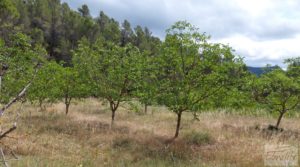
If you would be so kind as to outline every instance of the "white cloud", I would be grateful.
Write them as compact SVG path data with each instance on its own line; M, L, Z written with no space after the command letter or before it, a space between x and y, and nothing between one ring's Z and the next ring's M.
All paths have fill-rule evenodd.
M256 66L263 66L266 64L273 64L275 63L284 67L282 61L287 58L300 56L299 48L300 34L292 38L272 40L268 41L267 40L261 41L256 41L250 38L240 35L235 35L230 37L222 39L216 41L226 44L228 44L234 48L238 54L242 57L246 55L245 59L246 63Z
M235 49L237 53L244 57L247 64L254 66L263 66L268 63L277 64L283 66L282 62L284 58L296 56L300 56L300 50L297 46L300 42L300 1L296 0L208 0L121 0L62 0L69 3L75 9L85 2L90 8L93 16L98 16L100 9L110 16L115 18L121 22L125 19L129 20L134 25L139 24L150 28L154 34L163 37L166 28L176 21L181 20L186 20L199 27L201 31L211 34L214 41L227 43Z

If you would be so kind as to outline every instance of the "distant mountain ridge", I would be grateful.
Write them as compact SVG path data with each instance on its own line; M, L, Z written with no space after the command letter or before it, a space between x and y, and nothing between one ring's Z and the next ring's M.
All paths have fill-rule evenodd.
M247 66L247 67L249 71L250 72L258 76L259 76L265 73L266 72L271 71L275 69L280 68L279 66L264 67L255 67Z

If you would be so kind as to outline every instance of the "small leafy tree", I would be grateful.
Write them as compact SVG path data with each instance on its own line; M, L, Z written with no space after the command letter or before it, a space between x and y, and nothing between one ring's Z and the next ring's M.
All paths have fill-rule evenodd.
M155 98L157 93L156 91L157 83L155 70L156 66L155 59L153 56L149 56L149 54L143 54L141 58L140 64L138 64L140 71L140 76L137 76L137 88L135 92L136 95L142 104L144 104L144 113L146 114L148 110L148 106L153 104L155 102Z
M61 98L62 97L66 108L65 113L68 114L70 105L72 100L76 98L82 98L87 96L88 87L87 86L83 81L80 76L78 72L72 67L64 67L60 66L59 76L60 78L59 86L60 93L59 97Z
M210 98L209 99L212 108L224 108L239 109L243 109L247 108L249 109L255 107L256 103L254 99L248 97L251 97L251 82L253 78L256 78L256 75L250 73L247 68L245 64L241 61L239 66L236 66L235 70L231 70L231 75L234 76L234 77L231 84L227 86L222 88L218 93Z
M300 57L295 57L297 58L290 58L285 60L285 64L289 65L288 66L287 70L287 74L288 76L293 78L297 80L299 80L300 78Z
M137 81L137 76L139 76L139 68L138 66L140 58L140 53L138 49L130 44L123 47L119 47L119 46L112 43L105 43L101 41L96 42L94 45L90 45L85 39L80 44L77 50L74 55L73 61L76 68L80 71L81 75L87 76L86 82L90 84L90 94L96 97L106 99L109 103L112 114L111 125L112 127L114 122L116 112L121 102L127 100L131 97L132 93L135 89L135 85Z
M37 102L38 102L39 106L40 106L41 110L45 110L44 106L42 105L45 103L50 103L57 102L58 100L59 92L61 91L58 85L61 81L61 77L59 75L60 69L60 65L55 62L49 62L44 65L44 66L37 74L38 79L33 83L27 96L27 97L32 103Z
M30 43L30 39L26 36L22 34L18 33L10 37L10 43L4 43L1 39L0 42L0 102L2 106L0 110L0 117L4 114L5 110L9 108L13 104L25 96L25 94L33 82L35 81L37 72L41 65L42 64L44 55L46 55L45 50L39 46L33 47ZM0 135L0 139L4 137L16 128L16 122L13 127L7 131Z
M29 97L31 101L38 101L41 107L43 102L48 102L53 103L62 100L65 105L65 113L68 114L71 101L75 98L81 98L85 97L87 90L85 83L81 79L78 72L72 67L62 67L64 66L55 62L50 62L45 65L44 69L40 71L38 75L40 80L33 84L32 90Z
M188 111L200 111L206 104L206 100L213 95L217 94L220 89L229 84L232 79L230 73L235 67L236 61L230 47L220 44L215 44L206 42L209 38L207 35L199 33L197 28L184 21L181 21L174 24L171 28L167 30L165 41L162 45L161 53L157 58L158 67L157 78L159 84L158 89L158 103L165 105L177 115L177 124L174 139L178 137L181 121L182 113Z
M286 75L286 72L280 69L277 69L265 74L264 74L253 82L252 94L256 101L264 106L271 111L278 112L279 116L275 125L275 129L278 129L281 121L285 113L293 110L299 105L300 99L300 87L299 82L292 78Z

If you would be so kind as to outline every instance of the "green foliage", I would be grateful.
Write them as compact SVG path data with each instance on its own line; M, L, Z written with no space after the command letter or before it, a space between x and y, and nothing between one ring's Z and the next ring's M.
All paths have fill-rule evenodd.
M3 21L14 18L18 18L20 16L14 3L10 0L1 0L0 3L0 12L1 14L0 19L0 23L3 23Z
M0 54L1 74L2 78L1 89L1 104L6 102L17 95L28 83L35 79L36 71L42 63L44 61L43 58L46 53L40 46L33 47L30 43L30 39L26 36L22 34L18 33L17 35L11 36L9 45L2 42L0 46Z
M210 97L218 95L223 88L235 83L234 76L236 73L236 69L243 64L241 60L235 58L230 47L216 43L208 43L209 36L205 34L199 33L197 28L184 21L176 22L169 30L168 28L165 42L162 44L161 53L156 59L157 63L157 78L158 84L157 88L158 96L158 103L166 106L171 110L176 113L178 117L175 138L178 136L182 112L187 111L200 111L209 106L207 102Z
M83 4L81 8L78 8L78 10L80 13L82 17L91 17L90 14L90 12L88 7L85 3L84 6Z
M138 103L134 101L128 101L127 104L128 104L130 108L129 109L134 112L140 114L141 112L141 107L140 103Z
M59 83L58 87L60 91L60 93L58 97L63 99L66 106L66 114L68 114L70 103L71 105L71 100L75 98L80 98L87 97L89 88L83 80L81 80L81 76L79 74L74 68L70 67L62 67L59 75L61 80Z
M60 91L61 91L58 86L59 82L61 82L61 78L59 77L60 65L59 65L55 62L50 62L46 64L45 64L43 68L38 73L36 82L34 82L32 86L28 95L28 99L32 102L37 102L41 105L45 102L51 103L56 102Z
M77 98L82 98L87 96L88 89L84 82L81 79L78 72L74 68L70 67L65 67L55 62L48 62L45 66L38 74L38 78L31 88L31 92L29 95L29 99L33 102L37 101L40 105L44 102L49 102L51 103L63 100L66 106L66 114L72 99Z
M293 79L286 76L285 72L281 70L275 70L271 72L266 74L259 78L258 78L254 84L254 90L253 94L257 101L263 104L267 107L275 111L281 111L284 106L286 110L293 109L288 106L293 106L297 104L299 96L299 86Z
M299 80L300 74L300 57L296 57L298 58L294 58L286 59L285 62L288 66L287 71L287 75L296 79Z
M124 46L130 43L143 50L147 50L153 54L157 54L158 52L157 46L160 42L159 38L154 38L146 27L143 31L142 26L136 34L133 30L129 22L125 20L121 26L116 20L107 16L104 12L100 12L100 16L94 19L90 14L88 5L82 5L77 11L71 10L67 3L63 3L59 0L1 0L0 5L0 36L6 41L8 41L8 35L20 32L27 34L32 38L34 44L41 44L49 52L49 58L58 62L63 61L67 66L71 66L71 50L77 49L78 43L84 37L90 42L94 42L100 38L118 45ZM136 39L138 39L139 43L135 43Z
M131 45L127 45L126 47L119 47L115 45L110 45L108 49L103 53L101 59L103 63L99 66L102 73L101 82L99 90L101 96L113 101L124 101L130 96L132 91L134 91L137 80L136 76L138 76L140 63L139 62L140 53L138 49Z
M199 33L198 30L187 22L178 22L168 30L165 42L163 43L161 55L157 58L159 74L158 76L159 84L158 88L160 93L159 96L159 102L165 105L175 112L190 111L194 110L195 111L202 109L205 105L205 100L209 97L218 93L218 91L226 85L230 84L232 79L230 73L230 72L235 66L235 61L234 56L231 52L231 48L221 44L211 44L206 41L210 38L204 34Z
M257 77L253 74L250 74L247 70L246 66L241 64L241 66L237 65L236 68L235 72L230 75L234 76L234 77L231 84L219 90L217 94L209 98L206 102L210 104L210 108L228 108L238 110L249 109L247 110L251 109L255 110L257 108L257 104L253 98L248 98L251 97L251 83L253 79Z
M142 103L145 105L153 105L155 102L158 93L156 88L159 86L156 78L157 74L155 58L146 53L145 53L141 55L139 63L140 72L140 76L138 76L137 84L136 88L135 95L140 101Z
M186 133L184 137L184 138L188 144L202 145L209 144L213 142L213 140L209 133L205 132L201 132L201 133L196 131L193 131Z
M293 78L287 76L285 71L278 69L279 70L274 70L261 76L260 78L256 79L253 83L253 95L255 100L273 112L277 112L280 114L276 125L276 129L279 126L282 116L287 112L295 109L299 104L300 96L300 89L299 82Z
M109 103L113 114L112 118L114 119L114 113L117 109L122 101L125 101L132 97L133 93L136 89L136 85L139 80L141 64L140 62L141 58L141 54L137 48L130 44L125 46L126 47L121 47L112 43L104 43L99 39L95 44L91 44L84 38L79 45L79 48L74 52L73 63L75 67L79 72L80 76L86 76L85 81L90 87L90 95L100 98L106 99Z

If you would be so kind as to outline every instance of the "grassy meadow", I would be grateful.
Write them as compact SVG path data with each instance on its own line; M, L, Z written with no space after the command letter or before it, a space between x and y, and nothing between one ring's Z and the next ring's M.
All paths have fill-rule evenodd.
M176 123L176 115L162 107L150 107L148 113L134 112L131 105L123 103L117 114L114 128L110 130L110 121L111 113L107 104L98 101L94 99L79 101L70 107L69 115L64 115L64 104L47 105L45 111L40 111L39 107L28 104L18 104L11 108L10 111L19 111L18 129L0 141L7 161L10 166L63 167L68 166L72 167L113 166L159 167L170 166L249 166L264 166L263 153L264 143L284 143L298 145L300 137L300 125L299 118L283 118L282 127L286 130L276 134L263 130L269 123L273 123L277 120L265 114L247 115L237 113L221 111L217 112L202 112L199 116L200 121L194 120L192 113L184 113L180 135L173 143L167 142L174 134ZM16 117L15 112L8 112L1 121L2 130L9 128ZM142 109L142 106L136 106L135 110Z

